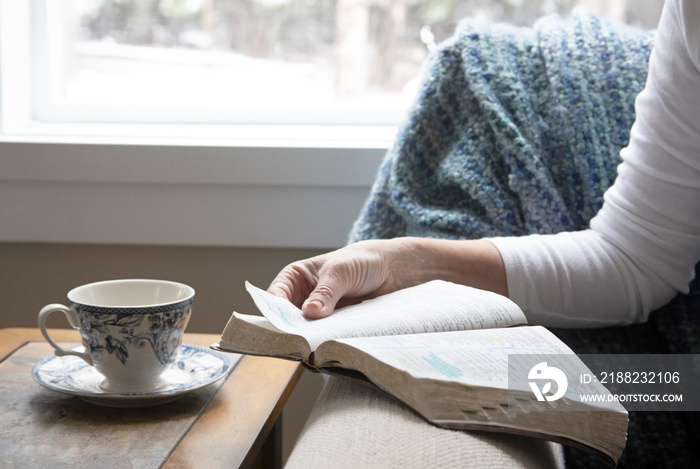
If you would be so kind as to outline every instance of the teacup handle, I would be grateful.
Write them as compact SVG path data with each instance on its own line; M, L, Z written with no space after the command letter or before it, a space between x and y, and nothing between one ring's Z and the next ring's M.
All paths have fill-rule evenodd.
M73 329L80 329L80 319L75 309L59 304L50 304L41 309L38 316L38 326L41 332L44 337L54 349L56 356L75 356L80 358L92 366L93 362L92 358L88 351L82 352L71 350L67 350L59 346L50 336L46 329L46 320L51 313L59 311L64 314Z

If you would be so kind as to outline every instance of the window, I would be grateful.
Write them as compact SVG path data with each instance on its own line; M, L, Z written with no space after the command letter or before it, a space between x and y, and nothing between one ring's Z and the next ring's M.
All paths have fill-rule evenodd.
M4 5L3 42L12 44L2 54L19 54L16 40L31 38L29 73L32 122L136 123L393 125L398 122L412 99L420 67L430 49L453 32L459 19L470 15L528 25L544 14L557 13L565 15L580 4L618 20L653 26L662 0L635 1L617 0L163 0L29 0L30 9L18 18L29 22L29 37L13 18L22 7Z
M565 15L579 2L622 20L654 27L663 0L0 0L0 200L0 241L217 245L333 248L342 245L374 179L375 172L411 97L422 61L433 47L452 33L460 17L479 16L527 25L543 14L558 12Z

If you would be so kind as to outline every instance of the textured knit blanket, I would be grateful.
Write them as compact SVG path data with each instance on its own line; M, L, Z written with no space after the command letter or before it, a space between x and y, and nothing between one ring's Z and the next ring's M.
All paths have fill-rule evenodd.
M634 117L634 99L643 87L654 34L601 20L578 10L569 21L546 17L530 29L471 21L461 23L454 36L429 57L418 96L399 132L395 145L387 153L368 199L350 234L350 241L411 235L454 239L555 232L584 229L603 203L603 193L615 180L620 150L627 144ZM700 289L695 281L689 295L682 295L653 315L646 324L615 328L554 331L578 353L700 353ZM681 467L698 457L700 421L692 412L643 412L630 414L629 441L620 467ZM578 455L568 456L567 467L590 467L593 462Z
M634 115L634 100L644 84L653 34L604 22L579 10L570 22L548 17L530 29L500 24L462 22L453 38L445 43L429 58L418 97L398 135L395 145L386 155L370 197L350 236L351 241L407 235L447 238L460 238L554 232L584 228L601 206L603 193L615 179L620 149L627 144Z

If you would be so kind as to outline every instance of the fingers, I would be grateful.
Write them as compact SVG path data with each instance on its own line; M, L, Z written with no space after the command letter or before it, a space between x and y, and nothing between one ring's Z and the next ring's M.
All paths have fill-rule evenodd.
M333 253L328 256L322 256L293 263L284 268L271 283L267 291L280 297L287 299L301 309L304 316L310 319L317 319L329 316L333 311L341 298L350 292L357 276L349 266L354 263L343 258L336 259L337 254Z
M358 243L327 254L290 264L282 270L268 287L268 292L287 299L301 309L304 316L313 320L329 316L343 297L360 297L378 292L388 277L388 273L385 263L385 256L382 251L375 248L375 244L367 243Z
M318 276L317 271L317 263L313 258L289 264L274 278L267 290L271 294L288 300L298 307L302 305L316 285Z
M357 297L375 291L382 282L382 270L378 266L382 263L376 261L374 256L370 256L363 251L358 253L354 250L341 250L325 259L323 264L319 270L318 280L302 306L302 312L307 318L316 319L327 317L332 313L342 298L347 297Z
M317 263L312 260L300 261L289 265L282 270L268 287L268 291L274 295L287 299L301 309L305 317L312 319L317 319L329 316L342 296L347 292L346 282L342 275L338 275L335 268L329 268L326 260L322 259Z
M267 290L270 293L276 296L292 301L293 294L293 290L291 286L284 282L276 279L270 285Z

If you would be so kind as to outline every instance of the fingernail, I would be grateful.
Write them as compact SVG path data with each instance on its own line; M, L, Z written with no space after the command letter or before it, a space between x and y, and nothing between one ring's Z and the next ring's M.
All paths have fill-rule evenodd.
M305 313L320 313L323 307L323 303L321 301L317 300L313 299L315 300L307 300L304 304L302 309L303 309Z

